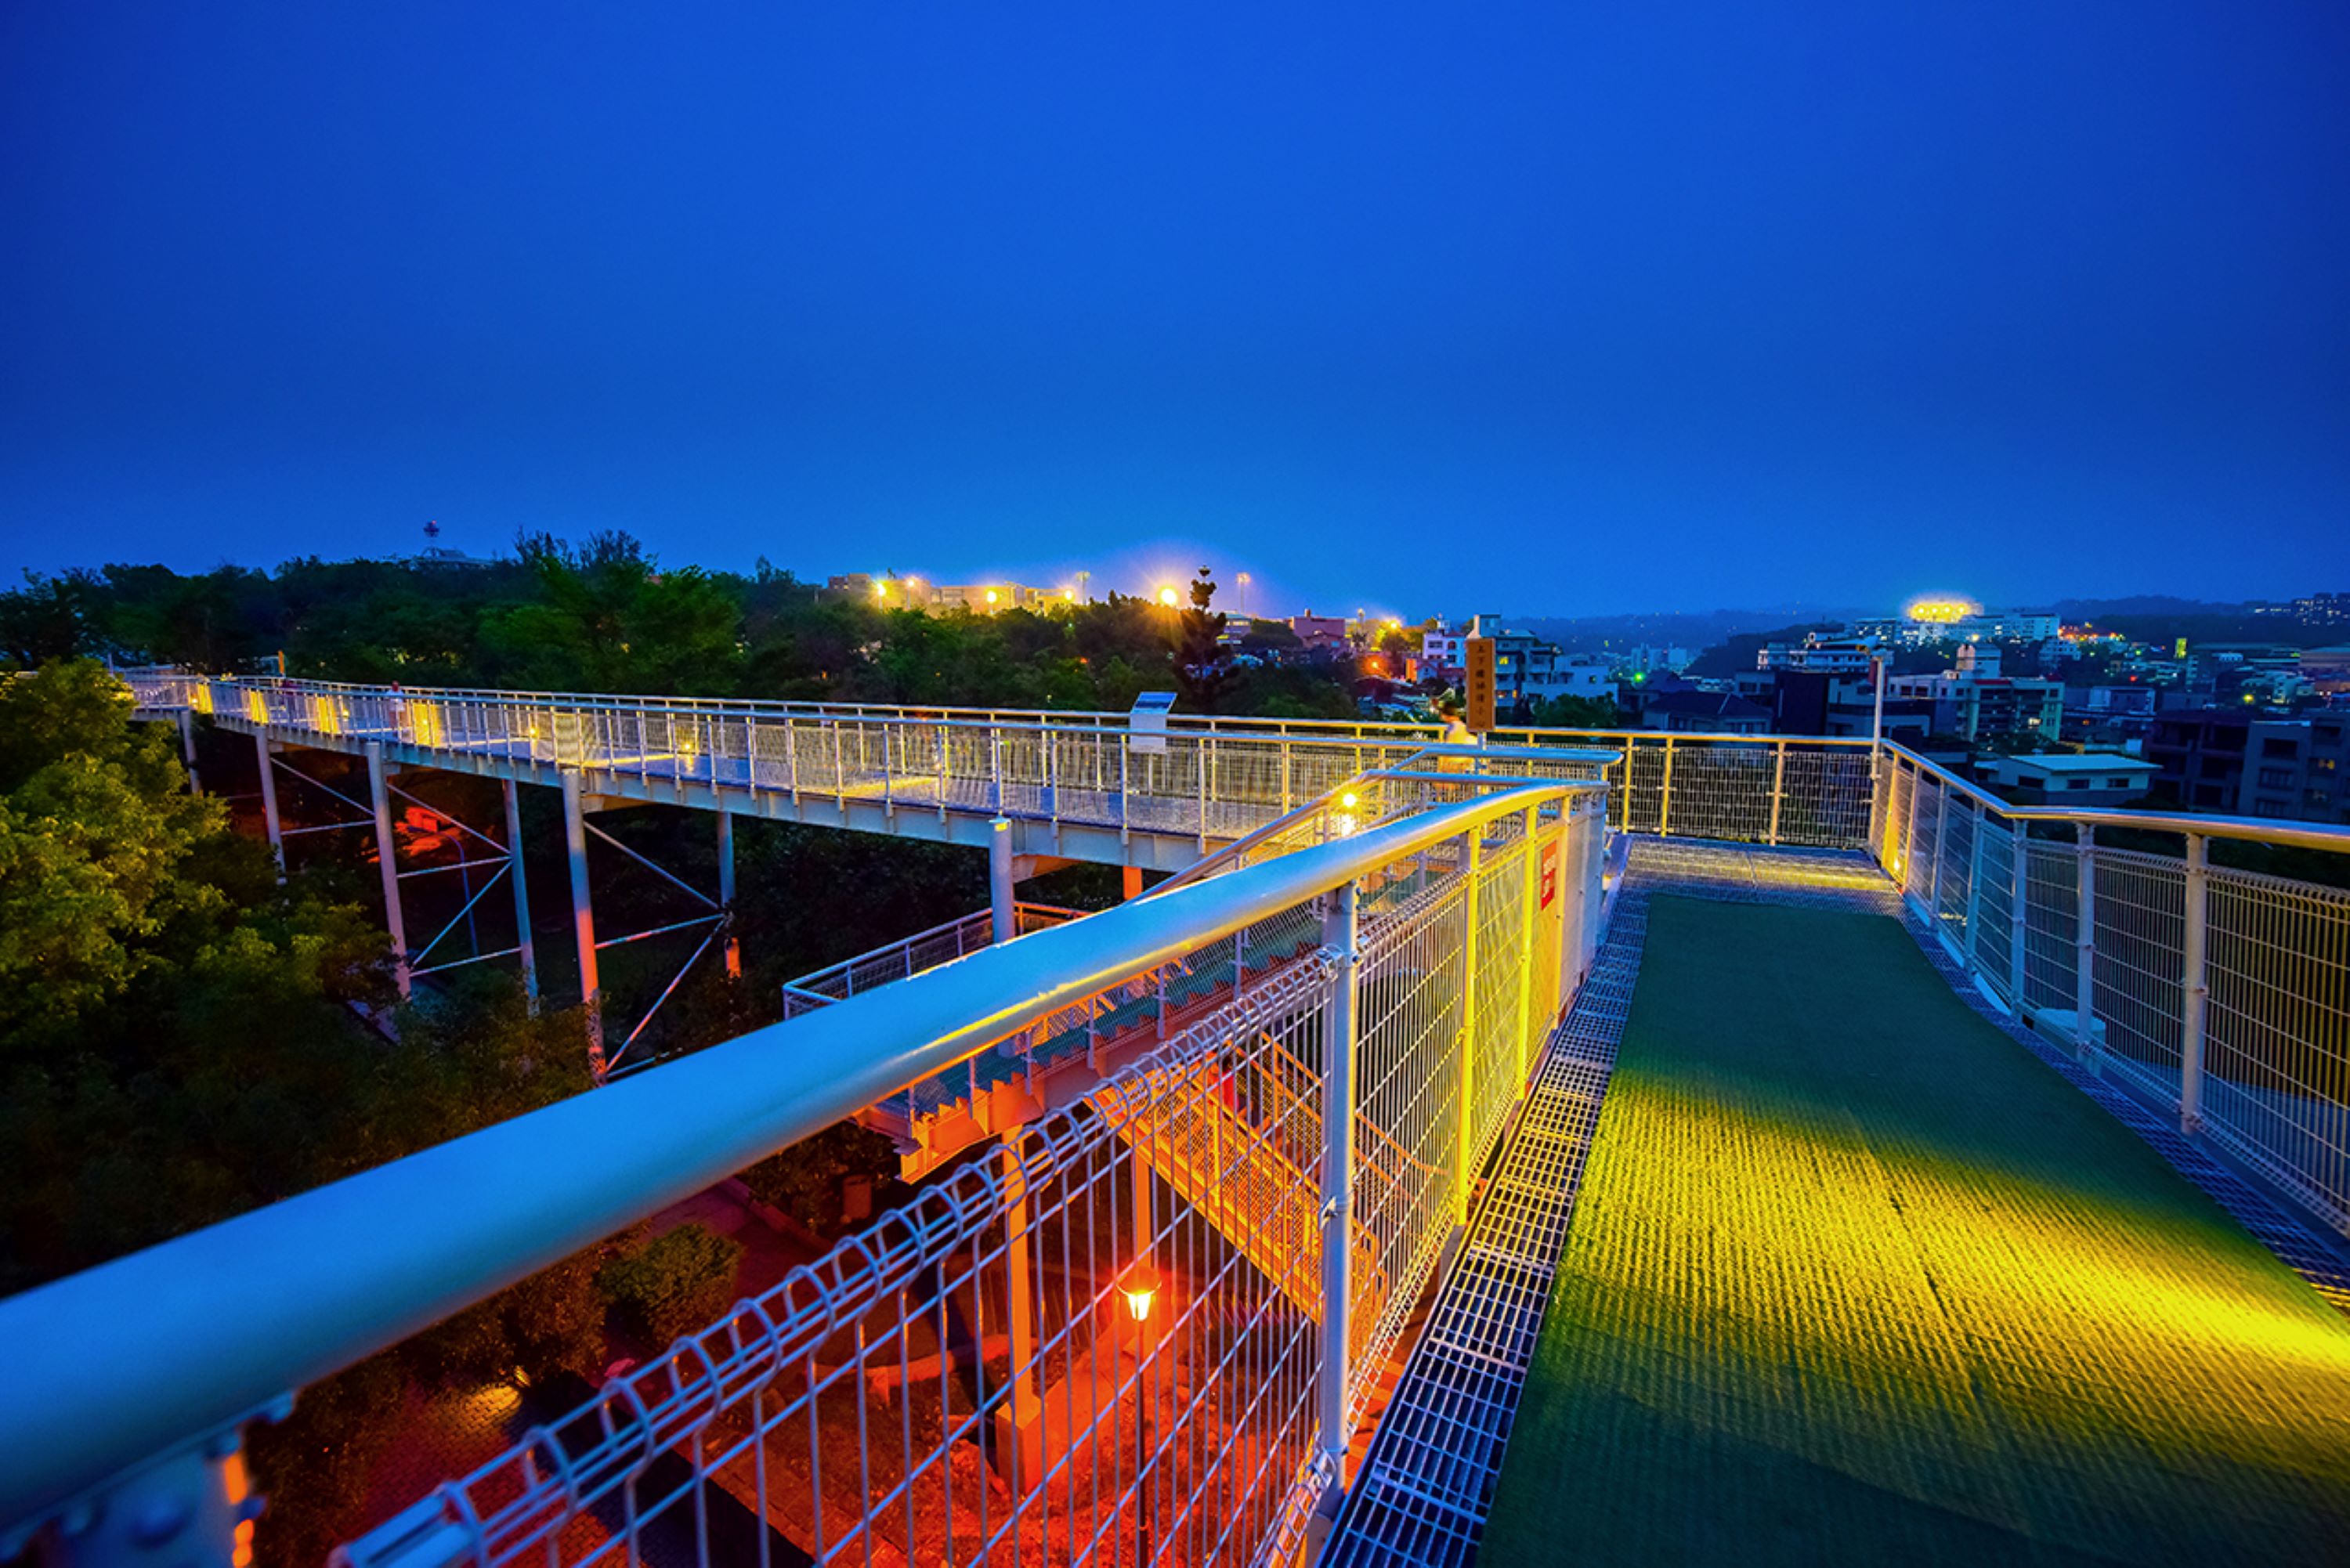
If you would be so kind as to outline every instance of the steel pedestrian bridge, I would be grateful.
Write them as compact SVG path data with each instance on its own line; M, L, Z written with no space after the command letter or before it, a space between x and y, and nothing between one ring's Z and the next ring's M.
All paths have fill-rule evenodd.
M394 766L454 768L565 792L588 987L594 980L582 827L599 802L638 800L987 846L999 873L988 923L923 935L802 983L800 1016L373 1171L0 1303L0 1329L28 1353L0 1418L0 1520L55 1557L232 1562L251 1535L238 1434L308 1385L847 1116L890 1127L923 1184L912 1202L569 1411L538 1412L512 1445L347 1548L357 1568L457 1563L1465 1562L1482 1533L1640 962L1641 900L1668 875L1717 897L1866 896L1901 912L1950 985L2092 1090L2306 1279L2332 1281L2350 1220L2350 893L2213 864L2215 840L2350 851L2350 834L2262 822L2012 807L1897 746L1793 738L1517 732L1461 756L1409 727L1177 722L1164 737L1134 734L1122 716L893 710L142 678L141 712L254 733L264 760L307 746L367 754L380 825ZM1011 888L1019 856L1085 858L1182 872L1151 895L1083 919L1019 911Z

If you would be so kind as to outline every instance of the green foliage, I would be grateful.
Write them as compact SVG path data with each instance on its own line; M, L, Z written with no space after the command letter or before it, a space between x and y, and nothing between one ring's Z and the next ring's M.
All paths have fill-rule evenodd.
M1623 727L1615 703L1605 699L1562 696L1533 703L1532 723L1539 727L1598 730L1612 730Z
M643 1335L648 1349L660 1349L720 1315L733 1301L734 1275L743 1252L741 1243L689 1221L602 1265L595 1276L596 1288L629 1327Z
M258 1423L249 1429L247 1455L255 1486L268 1501L255 1531L255 1560L263 1564L311 1565L325 1563L331 1551L364 1529L372 1471L396 1436L397 1425L386 1413L399 1411L408 1380L397 1355L378 1355L300 1391L292 1415L282 1424Z
M846 1120L739 1173L752 1194L819 1235L831 1235L840 1231L844 1183L852 1176L865 1176L883 1184L895 1179L899 1161L887 1137Z

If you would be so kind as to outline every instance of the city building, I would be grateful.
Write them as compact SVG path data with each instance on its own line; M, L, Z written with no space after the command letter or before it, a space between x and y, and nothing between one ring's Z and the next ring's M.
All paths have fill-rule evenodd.
M2350 821L2350 714L2328 711L2300 718L2281 718L2249 710L2214 706L2158 714L2145 749L2160 790L2190 808L2231 815L2335 823Z
M2157 772L2153 763L2124 753L2091 752L2003 756L1991 760L1979 770L1981 776L2009 798L2020 804L2063 804L2074 805L2116 805L2146 795Z
M2040 734L2054 739L2062 730L2064 687L2060 681L2040 678L1985 675L1953 669L1934 676L1887 676L1887 700L1929 702L1934 711L1933 732L1959 737L1974 745L1995 736Z
M1308 652L1333 652L1344 650L1347 645L1347 622L1343 617L1319 616L1309 610L1288 618L1289 628Z
M1464 628L1439 619L1429 622L1422 629L1419 662L1423 676L1456 681L1465 671L1465 641L1468 634Z
M2350 692L2350 645L2301 650L2299 657L2299 675L2306 689L2315 695L2330 697Z
M1988 610L1968 599L1927 598L1913 602L1898 615L1855 620L1846 629L1849 636L1876 638L1888 644L1914 648L1950 642L1986 641L2044 642L2059 636L2062 622L2054 613L2025 610Z
M1566 655L1555 646L1524 632L1507 629L1499 615L1486 613L1473 618L1470 636L1491 639L1494 643L1497 709L1506 711L1525 704L1565 697L1616 701L1619 689L1606 661L1590 655Z
M1755 734L1770 732L1773 717L1769 710L1732 692L1679 691L1653 693L1645 700L1641 711L1642 727L1673 732Z
M2139 682L2064 687L2062 729L2063 737L2067 742L2138 745L2150 732L2158 700L2157 688Z
M1799 644L1769 642L1757 651L1757 669L1762 670L1788 670L1836 673L1863 673L1883 649L1877 637L1814 632Z
M1634 648L1615 660L1614 668L1618 673L1637 677L1652 676L1662 673L1678 674L1695 659L1691 650L1679 647L1641 645Z

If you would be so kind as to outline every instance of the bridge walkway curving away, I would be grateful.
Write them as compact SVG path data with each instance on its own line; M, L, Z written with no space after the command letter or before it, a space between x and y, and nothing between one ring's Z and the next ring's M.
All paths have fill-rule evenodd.
M1489 1563L2335 1563L2350 1532L2350 1321L2155 1146L1952 989L1894 913L1670 896L1693 868L1659 877L1652 862L1639 980L1481 1545ZM2213 1167L2210 1185L2264 1230L2276 1217ZM1768 898L1732 871L1702 890Z

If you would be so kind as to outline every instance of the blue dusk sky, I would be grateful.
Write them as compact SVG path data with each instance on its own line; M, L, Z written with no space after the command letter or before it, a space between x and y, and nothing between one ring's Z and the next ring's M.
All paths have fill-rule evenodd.
M522 530L631 529L668 563L1055 581L1089 567L1097 588L1139 586L1203 561L1255 576L1254 607L1532 612L1886 604L1926 587L2004 603L2157 591L2230 599L2350 587L2350 6L2321 0L1468 5L343 5L12 0L0 30L0 571L152 559L183 567L413 551L434 518L446 545L494 554Z

